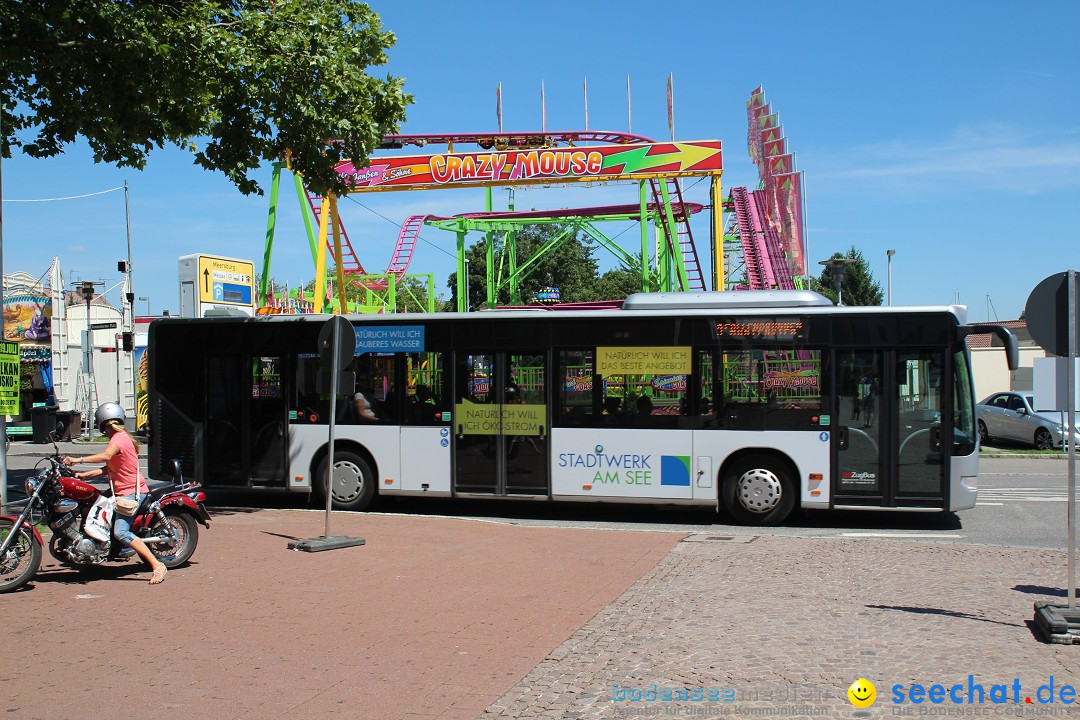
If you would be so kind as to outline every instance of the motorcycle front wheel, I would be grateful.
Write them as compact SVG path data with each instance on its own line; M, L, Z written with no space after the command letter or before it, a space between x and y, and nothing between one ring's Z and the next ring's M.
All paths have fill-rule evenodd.
M21 526L16 537L4 555L0 557L0 593L11 592L23 586L33 578L39 568L42 556L42 549L31 530L25 526ZM14 529L14 522L9 519L0 519L0 543L4 542Z
M165 521L170 526L166 529L160 521L155 523L150 529L150 535L165 535L170 534L175 538L171 541L154 543L150 548L153 553L167 568L172 569L181 565L187 561L195 550L198 542L198 525L194 518L188 513L166 514Z

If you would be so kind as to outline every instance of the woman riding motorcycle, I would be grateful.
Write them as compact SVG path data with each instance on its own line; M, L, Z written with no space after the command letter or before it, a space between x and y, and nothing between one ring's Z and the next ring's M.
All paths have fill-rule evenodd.
M108 444L102 452L79 458L68 456L63 459L64 464L69 466L82 463L106 463L103 467L76 473L76 477L84 480L109 474L114 496L134 499L149 492L146 481L139 469L138 456L138 446L127 431L124 424L125 412L118 403L108 402L98 406L95 415L95 423L99 430L109 438ZM158 584L164 581L167 568L130 529L131 518L116 513L113 534L115 538L125 545L129 546L153 569L149 584Z

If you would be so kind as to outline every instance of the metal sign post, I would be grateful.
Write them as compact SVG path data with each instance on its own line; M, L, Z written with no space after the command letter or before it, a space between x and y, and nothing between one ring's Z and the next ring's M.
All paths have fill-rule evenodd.
M1029 332L1039 345L1055 355L1068 357L1065 376L1068 422L1063 431L1068 450L1067 587L1068 604L1064 607L1040 601L1035 603L1035 623L1049 638L1051 642L1065 644L1080 644L1080 615L1076 603L1076 471L1075 463L1076 377L1077 340L1080 330L1077 308L1078 292L1076 270L1071 269L1044 279L1030 294L1025 309Z
M338 314L326 322L319 334L318 345L323 372L329 373L330 415L328 425L328 453L326 458L327 468L325 483L326 510L324 535L317 538L289 541L289 549L314 552L363 545L367 543L363 537L331 536L331 523L335 457L335 437L337 401L343 382L347 385L353 382L351 373L342 372L342 368L353 358L356 345L355 332L350 322ZM315 477L314 482L318 483L324 479Z
M328 455L325 491L326 500L325 509L325 524L324 537L330 538L332 507L334 464L335 456L335 438L337 399L339 388L339 379L340 365L339 350L341 346L341 329L335 322L332 326L332 353L333 359L331 367L330 396L330 415L328 425Z
M1069 493L1068 516L1068 583L1069 611L1072 615L1076 610L1076 569L1075 564L1076 542L1076 489L1075 440L1074 436L1076 419L1075 396L1076 381L1075 372L1075 361L1077 354L1077 307L1076 270L1070 269L1067 274L1068 300L1068 327L1069 342L1068 369L1066 375L1066 396L1068 400L1068 425L1065 433L1068 439L1068 481Z

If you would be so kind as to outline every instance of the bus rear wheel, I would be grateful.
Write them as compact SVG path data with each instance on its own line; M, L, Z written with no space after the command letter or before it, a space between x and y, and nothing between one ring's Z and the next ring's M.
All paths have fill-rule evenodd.
M374 499L375 491L374 475L366 461L354 453L346 451L337 451L334 457L333 477L331 490L333 507L337 509L358 511L367 509ZM327 474L327 457L318 464L313 484L318 490L321 497L325 500L325 490Z
M772 526L782 523L790 514L795 507L796 491L791 471L785 462L763 455L756 455L739 460L731 466L725 475L721 488L723 504L736 522L743 525Z

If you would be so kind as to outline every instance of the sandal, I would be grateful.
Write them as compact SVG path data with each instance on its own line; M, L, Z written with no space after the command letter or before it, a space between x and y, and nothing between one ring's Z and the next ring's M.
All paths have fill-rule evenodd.
M155 568L150 579L149 584L161 584L164 580L168 569L163 564Z

